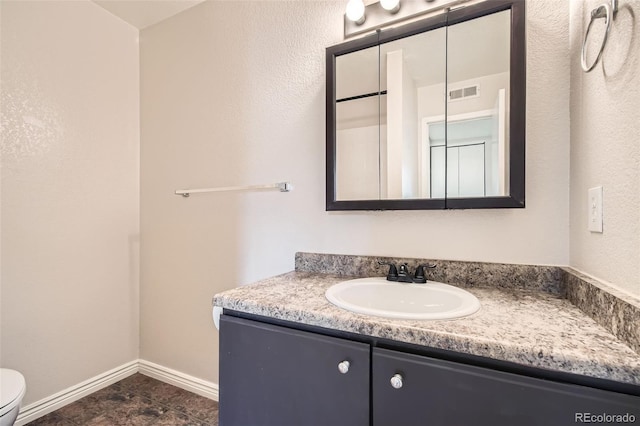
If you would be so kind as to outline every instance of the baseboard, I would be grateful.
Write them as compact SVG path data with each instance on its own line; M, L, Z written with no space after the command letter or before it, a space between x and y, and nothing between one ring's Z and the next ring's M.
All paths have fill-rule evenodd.
M22 426L47 414L74 402L88 395L136 373L140 373L205 397L218 401L218 385L154 363L144 360L138 359L122 365L34 403L22 407L14 426Z
M127 377L134 374L139 371L139 360L134 360L68 388L62 391L21 408L20 413L16 420L15 426L21 426L80 399Z
M217 384L197 378L181 372L144 360L139 360L139 372L143 374L161 381L178 387L216 401L219 401L219 389Z

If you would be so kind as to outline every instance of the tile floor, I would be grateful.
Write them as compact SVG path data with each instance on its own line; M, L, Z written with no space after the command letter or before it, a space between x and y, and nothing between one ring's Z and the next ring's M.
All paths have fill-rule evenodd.
M107 387L32 422L28 423L29 426L78 426L99 425L134 426L161 425L176 426L180 425L199 426L218 426L218 403L211 400L140 374L135 374L123 380Z

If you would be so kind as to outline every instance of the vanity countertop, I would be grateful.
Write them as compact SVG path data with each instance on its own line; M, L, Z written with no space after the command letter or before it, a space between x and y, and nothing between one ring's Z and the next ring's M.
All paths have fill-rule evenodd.
M215 306L236 311L304 324L448 350L512 362L529 366L640 385L640 354L635 352L566 299L556 294L533 290L477 287L469 289L481 302L481 310L470 316L452 320L405 320L389 319L353 313L334 306L324 296L327 287L344 280L354 278L331 274L296 271L262 280L254 284L237 288L215 295L213 302Z

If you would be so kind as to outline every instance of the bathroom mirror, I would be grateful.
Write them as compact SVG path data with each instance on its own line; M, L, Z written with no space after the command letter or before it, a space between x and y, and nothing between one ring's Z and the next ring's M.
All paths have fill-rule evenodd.
M327 210L441 209L452 208L493 208L524 207L525 77L524 4L517 1L493 1L478 3L439 14L435 16L327 48Z

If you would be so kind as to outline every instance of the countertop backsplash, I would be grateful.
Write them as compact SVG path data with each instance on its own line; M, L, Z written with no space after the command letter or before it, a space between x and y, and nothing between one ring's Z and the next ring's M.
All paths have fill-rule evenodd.
M564 272L562 280L563 290L563 296L589 316L640 355L640 301L596 279L581 273L571 268L561 268Z
M560 268L552 266L523 265L444 260L388 257L306 253L298 252L295 256L295 270L302 272L312 272L364 277L373 276L385 276L388 270L387 266L378 265L378 261L391 262L398 264L407 263L412 272L420 264L435 264L437 268L426 270L427 279L467 288L482 287L545 291L554 294L563 294L563 288L562 284L563 272Z

